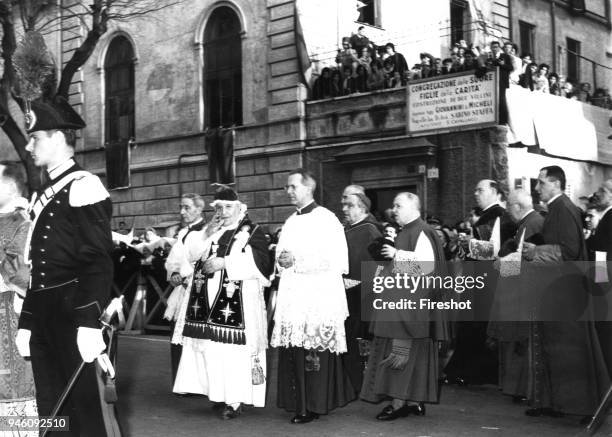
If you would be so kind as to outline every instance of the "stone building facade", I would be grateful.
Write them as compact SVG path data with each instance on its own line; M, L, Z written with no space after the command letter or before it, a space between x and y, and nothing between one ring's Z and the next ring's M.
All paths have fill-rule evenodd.
M210 200L215 187L211 186L204 140L213 112L207 80L213 77L230 80L222 85L235 98L239 76L239 117L231 106L227 116L235 125L234 143L236 172L236 186L253 219L273 228L282 223L293 210L283 190L288 172L303 166L319 176L318 201L338 212L340 191L349 182L365 185L379 212L388 207L394 193L405 188L421 195L425 211L451 224L466 214L473 203L473 186L482 178L499 179L509 186L526 174L508 164L509 156L518 166L526 150L508 152L505 127L495 126L475 130L414 137L406 131L406 88L367 93L320 101L309 101L304 76L303 48L311 59L324 59L307 46L317 30L315 19L298 27L298 18L306 3L302 0L183 0L178 4L143 17L112 24L86 65L78 72L71 90L71 101L89 124L77 149L77 157L84 167L107 178L107 160L118 143L129 161L129 179L123 188L111 189L115 226L121 221L138 229L177 221L180 193L198 192ZM498 0L490 8L485 1L436 0L417 6L403 0L367 0L375 21L351 13L339 15L339 6L332 1L321 2L319 14L339 23L337 28L318 29L328 34L332 49L345 33L363 24L368 34L380 44L396 38L410 65L416 62L421 48L440 56L452 41L453 8L464 7L465 35L476 41L503 38L519 39L519 21L535 20L537 57L544 58L554 51L546 44L548 0ZM607 1L586 0L591 15L569 16L567 1L555 0L559 45L567 37L583 35L583 55L609 64L605 47L595 42L610 39L610 13ZM58 58L65 62L85 35L78 23L67 19L49 46L57 48ZM215 44L229 44L225 55L238 57L238 68L230 78L222 68L210 68L214 62L230 62L219 49L217 61L211 59L213 37ZM571 166L586 168L593 176L583 194L609 174L609 168L599 163L571 162ZM540 164L552 158L530 153L529 161ZM221 113L227 110L221 92L217 99ZM609 72L596 79L610 83ZM474 27L479 20L488 22L488 27ZM408 31L403 17L411 17ZM412 36L402 39L402 28ZM8 151L4 137L0 150Z

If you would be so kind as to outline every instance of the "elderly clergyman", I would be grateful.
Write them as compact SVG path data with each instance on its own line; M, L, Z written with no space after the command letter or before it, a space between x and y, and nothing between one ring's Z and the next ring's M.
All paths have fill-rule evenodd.
M345 221L345 233L348 246L349 264L349 271L345 278L346 295L349 312L349 316L346 321L347 353L343 355L344 366L357 393L361 390L363 375L362 359L359 349L359 339L366 339L368 335L367 317L362 317L362 309L367 311L367 305L362 306L362 301L367 303L368 299L361 293L368 293L367 288L362 288L362 284L371 284L376 268L375 260L369 249L382 234L379 229L379 225L373 218L369 212L371 201L362 190L343 194L341 201L342 209ZM348 186L344 191L345 193L353 186Z
M328 210L316 204L313 198L316 182L311 173L299 168L289 174L286 190L290 200L297 208L296 212L288 218L283 227L276 251L276 259L281 274L271 344L279 348L278 401L279 407L296 413L291 422L298 424L310 422L320 414L324 414L355 399L355 391L343 368L340 354L346 352L345 323L348 312L342 275L348 273L348 257L346 240L342 226L334 214Z
M529 324L527 320L528 310L524 303L530 301L526 298L533 286L529 281L523 264L523 273L519 270L513 275L503 275L498 280L494 303L487 332L490 336L498 341L499 373L499 386L503 394L512 396L514 402L519 402L528 397L528 344ZM515 236L504 243L499 252L502 262L520 247L521 241L531 242L540 240L544 218L534 210L532 197L526 190L517 190L509 194L507 204L508 212L512 219L518 226Z
M462 244L469 245L470 253L469 257L473 260L479 260L472 265L476 275L482 275L487 277L485 288L477 293L468 292L463 295L472 302L476 314L487 314L493 299L498 273L493 267L493 258L498 255L499 245L493 242L501 243L513 237L516 230L516 226L499 202L502 194L498 182L491 180L485 179L478 182L475 188L474 195L475 200L481 212L473 227L474 236L461 239ZM487 321L463 321L458 323L457 328L456 349L445 370L450 380L460 384L466 383L477 384L496 383L498 379L498 358L496 353L487 346Z
M180 211L183 226L180 230L165 263L168 281L175 288L169 298L164 317L172 322L174 326L171 342L171 362L173 379L175 378L182 350L182 336L187 308L188 286L193 277L194 265L201 255L205 222L203 216L204 201L199 194L191 193L186 193L181 196Z
M261 228L250 221L246 213L246 206L239 201L236 193L230 187L222 187L216 192L214 202L215 216L205 228L205 239L199 260L194 267L183 334L183 350L173 392L202 394L224 408L221 413L222 419L234 419L242 413L242 403L262 408L265 404L266 380L267 319L262 289L269 284L268 278L271 268L265 235Z
M438 402L438 353L437 340L446 340L444 323L436 316L417 311L394 311L385 314L381 311L373 310L372 331L374 337L360 398L370 402L379 402L389 398L393 401L376 416L377 420L388 421L411 415L425 415L425 402ZM382 255L390 261L390 265L383 271L383 275L393 276L396 272L410 274L430 274L445 275L445 260L440 241L435 231L420 218L420 203L417 195L405 192L397 195L393 203L393 215L401 229L395 240L395 247L383 245ZM423 290L417 290L415 295L424 298Z

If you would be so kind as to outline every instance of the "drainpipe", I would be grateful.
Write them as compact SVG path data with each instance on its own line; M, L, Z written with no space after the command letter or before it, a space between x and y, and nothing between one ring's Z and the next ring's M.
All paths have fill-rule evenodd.
M559 65L557 65L557 52L556 47L557 49L556 36L556 9L555 0L550 0L551 29L551 39L552 64L555 71L559 71Z

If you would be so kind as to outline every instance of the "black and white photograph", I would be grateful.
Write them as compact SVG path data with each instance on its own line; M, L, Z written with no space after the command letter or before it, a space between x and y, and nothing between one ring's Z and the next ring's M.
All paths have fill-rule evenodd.
M403 437L612 436L612 0L78 0L0 0L0 437L335 436Z

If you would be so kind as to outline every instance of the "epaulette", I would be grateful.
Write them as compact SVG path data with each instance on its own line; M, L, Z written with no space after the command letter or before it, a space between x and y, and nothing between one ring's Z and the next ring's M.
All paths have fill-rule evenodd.
M109 193L108 192L98 177L90 173L85 173L84 175L74 180L70 188L69 201L70 206L77 207L88 205L100 202L109 197Z

